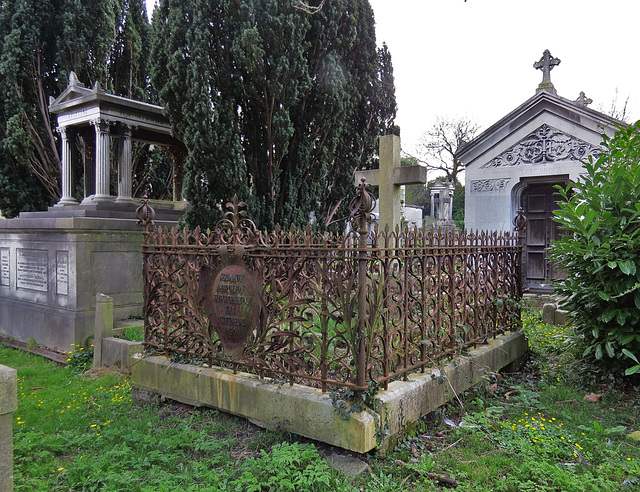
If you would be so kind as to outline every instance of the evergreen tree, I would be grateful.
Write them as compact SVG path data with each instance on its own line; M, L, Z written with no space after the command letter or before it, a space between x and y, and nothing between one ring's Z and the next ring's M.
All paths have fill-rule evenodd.
M294 7L295 0L222 0L218 2L163 0L155 11L153 20L152 79L178 138L182 139L188 150L185 196L193 204L185 219L189 225L211 226L219 216L218 207L235 193L248 200L252 216L261 227L272 228L277 222L284 226L306 224L312 211L323 224L329 223L353 186L353 170L367 163L377 146L377 136L391 128L395 112L392 69L387 48L376 50L373 13L368 0L332 0L312 16Z

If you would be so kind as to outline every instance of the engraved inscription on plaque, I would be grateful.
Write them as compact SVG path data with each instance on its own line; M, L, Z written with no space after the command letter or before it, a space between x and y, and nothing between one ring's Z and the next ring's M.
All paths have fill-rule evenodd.
M56 251L56 293L59 295L68 295L68 289L69 281L68 277L69 267L69 255L68 251Z
M48 252L44 250L17 249L17 265L16 272L17 288L27 289L46 292L48 289Z
M9 248L0 248L0 285L5 286L10 286L10 252Z
M201 282L203 305L212 325L219 337L225 354L232 356L239 355L251 339L252 334L257 328L259 316L259 302L256 290L256 279L241 265L232 264L220 269L214 277L214 272L203 269L201 273Z

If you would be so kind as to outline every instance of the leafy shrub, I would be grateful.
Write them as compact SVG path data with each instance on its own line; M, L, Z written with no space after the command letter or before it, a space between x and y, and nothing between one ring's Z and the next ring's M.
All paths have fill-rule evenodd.
M567 274L567 278L557 286L557 291L567 297L562 306L573 313L577 332L585 345L584 355L591 357L614 369L627 367L626 374L640 372L640 261L640 120L633 125L618 130L613 138L603 136L605 151L595 160L591 158L584 165L587 174L576 183L559 190L565 201L560 203L555 219L567 234L553 244L552 257Z

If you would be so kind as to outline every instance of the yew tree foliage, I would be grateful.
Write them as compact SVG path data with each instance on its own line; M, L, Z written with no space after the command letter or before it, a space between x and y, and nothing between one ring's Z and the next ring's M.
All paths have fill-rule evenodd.
M143 0L1 0L0 5L0 187L0 209L5 215L12 216L23 210L37 210L57 201L60 193L59 186L60 161L58 136L55 130L55 119L48 112L49 97L56 97L66 88L69 72L74 71L82 82L90 84L98 80L104 89L111 93L144 100L149 100L148 67L147 58L150 47L149 33L150 29Z
M216 2L201 0L162 0L153 17L152 81L171 121L173 130L187 147L185 196L192 205L185 218L188 225L213 226L219 217L218 207L236 194L248 202L251 216L261 227L300 225L308 223L311 211L324 226L344 216L349 194L353 188L353 170L367 164L377 147L377 137L391 130L396 109L391 58L387 48L376 49L373 13L368 0L332 0L312 15L294 7L295 0L223 0Z
M567 273L567 278L557 286L557 290L566 297L565 305L573 314L577 331L585 343L584 354L600 361L604 366L625 367L628 375L640 371L640 246L640 122L619 129L613 138L604 136L604 153L584 164L586 175L576 183L560 190L563 199L555 219L566 233L553 246L553 258Z

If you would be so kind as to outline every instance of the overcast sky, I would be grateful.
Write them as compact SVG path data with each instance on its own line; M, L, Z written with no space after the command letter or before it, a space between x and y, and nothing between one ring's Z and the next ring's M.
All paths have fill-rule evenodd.
M562 63L551 71L551 80L561 97L576 99L582 90L593 100L592 109L607 109L617 94L620 107L629 96L630 122L640 118L640 2L635 0L539 0L532 2L520 0L375 0L370 0L375 15L378 44L387 43L392 54L398 107L396 123L401 126L402 148L413 153L420 137L431 127L438 116L455 118L468 117L486 128L531 97L542 78L542 72L532 67L547 48ZM155 0L147 0L149 7Z

